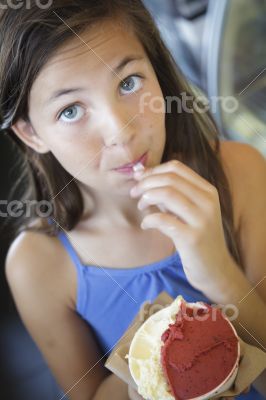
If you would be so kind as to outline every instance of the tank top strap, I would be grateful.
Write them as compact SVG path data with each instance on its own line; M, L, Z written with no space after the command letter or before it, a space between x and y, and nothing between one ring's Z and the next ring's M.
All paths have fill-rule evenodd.
M70 258L76 270L77 278L76 304L76 311L82 316L84 313L85 306L87 301L87 293L86 280L84 279L85 269L83 264L82 264L80 259L68 238L68 234L61 230L58 234L58 238L64 247Z
M58 235L59 240L60 240L70 257L75 266L79 268L83 266L80 259L67 236L67 233L60 231Z
M62 244L66 251L70 257L75 266L76 266L79 270L82 265L81 261L78 256L69 239L68 238L67 232L63 232L65 231L61 229L57 235L58 238ZM50 225L51 225L55 222L51 219L53 218L48 218L47 220Z

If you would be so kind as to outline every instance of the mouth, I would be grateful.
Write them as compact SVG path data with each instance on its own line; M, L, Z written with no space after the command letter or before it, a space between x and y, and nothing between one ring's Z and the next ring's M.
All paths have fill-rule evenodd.
M135 165L140 162L141 163L145 166L145 165L147 161L147 156L148 152L145 152L143 155L134 161L130 163L126 164L123 165L113 169L114 171L123 172L132 172Z

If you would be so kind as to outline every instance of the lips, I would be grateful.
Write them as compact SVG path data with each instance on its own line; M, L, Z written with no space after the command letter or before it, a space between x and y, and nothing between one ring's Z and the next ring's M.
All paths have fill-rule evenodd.
M133 168L133 166L139 162L143 162L146 158L147 152L143 154L141 154L143 155L134 161L130 163L120 166L116 168L114 168L114 170L127 169Z

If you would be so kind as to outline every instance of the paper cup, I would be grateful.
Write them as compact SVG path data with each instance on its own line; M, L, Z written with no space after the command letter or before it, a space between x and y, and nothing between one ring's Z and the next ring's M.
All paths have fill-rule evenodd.
M135 334L131 342L128 354L128 364L131 375L138 387L140 386L140 372L141 364L149 362L148 360L154 359L154 367L150 369L150 377L152 381L152 375L156 374L157 378L159 373L161 379L159 387L163 386L161 396L168 400L174 400L174 396L166 389L168 385L162 371L160 360L160 346L162 345L161 338L162 333L168 328L170 315L173 315L173 309L170 305L150 316L141 326ZM238 348L237 359L232 369L224 381L219 384L215 389L205 394L189 400L200 400L209 399L226 391L232 386L237 375L240 355L240 344L238 340ZM197 308L204 308L203 303L186 303L188 307ZM175 316L178 311L181 303L181 301L184 301L181 297L176 303ZM236 337L238 337L234 327L228 319L227 319ZM149 379L149 369L147 369L147 379ZM160 399L156 392L156 398ZM149 400L154 400L153 398L149 398Z

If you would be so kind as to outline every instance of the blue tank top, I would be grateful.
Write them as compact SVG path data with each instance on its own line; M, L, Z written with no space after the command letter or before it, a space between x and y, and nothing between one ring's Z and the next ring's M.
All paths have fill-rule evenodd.
M65 233L61 230L58 237L68 253L76 269L77 277L77 288L76 311L89 325L93 331L104 354L108 355L124 333L138 312L140 308L147 300L152 302L163 290L175 299L178 295L182 295L186 301L191 302L202 301L206 303L211 304L210 300L201 292L194 288L188 281L184 272L181 260L177 252L157 262L132 268L106 268L94 265L85 265L81 263L80 259ZM252 387L248 394L236 397L242 400L266 400Z

